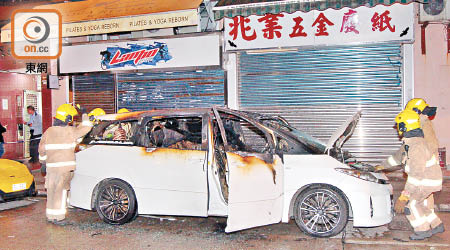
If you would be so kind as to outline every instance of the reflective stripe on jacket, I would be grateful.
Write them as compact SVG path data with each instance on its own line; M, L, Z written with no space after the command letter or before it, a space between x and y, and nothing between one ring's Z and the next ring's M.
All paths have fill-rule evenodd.
M47 168L67 167L71 167L75 168L75 148L77 139L84 136L91 130L92 126L88 119L87 115L83 114L83 121L78 127L66 126L65 127L59 126L53 126L47 129L43 135L39 147L39 156L40 160L45 160Z
M407 181L405 185L405 191L409 194L411 199L421 200L433 192L440 191L442 188L442 173L435 156L423 137L415 137L413 138L403 138L404 143L409 146L406 158L406 165L405 170L408 175Z

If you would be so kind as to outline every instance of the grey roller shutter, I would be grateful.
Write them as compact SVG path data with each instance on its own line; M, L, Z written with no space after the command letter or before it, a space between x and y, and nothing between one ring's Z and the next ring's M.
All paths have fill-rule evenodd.
M115 89L114 74L90 74L88 75L77 75L72 77L73 90L74 94L74 103L79 104L86 109L87 113L96 108L102 108L108 114L115 113Z
M343 146L355 156L362 160L370 162L377 162L385 158L399 147L400 142L395 129L394 117L402 110L402 62L401 45L395 44L381 44L368 46L334 47L318 48L279 53L249 54L244 52L239 55L239 105L242 110L255 111L267 114L283 116L296 127L325 142L340 124L358 110L362 109L362 117L351 139Z
M126 108L135 111L169 108L178 108L209 107L212 105L224 105L224 70L198 70L196 71L166 72L153 72L141 73L117 74L118 88L118 108Z

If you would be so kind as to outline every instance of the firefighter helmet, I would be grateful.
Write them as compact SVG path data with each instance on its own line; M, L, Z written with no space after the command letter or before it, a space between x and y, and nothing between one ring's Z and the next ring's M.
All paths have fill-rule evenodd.
M411 110L405 110L401 112L396 116L395 120L397 124L397 128L399 135L401 135L405 132L407 132L416 129L421 128L419 114Z
M96 108L94 109L88 114L89 118L94 117L105 115L106 113L103 109L99 108Z
M127 113L131 112L129 110L125 108L122 108L118 110L118 114Z
M78 115L78 113L77 111L72 105L68 104L63 104L59 106L56 112L55 120L56 119L57 119L65 123L69 123L73 121L73 117L77 115Z
M407 104L405 108L405 110L411 110L416 112L420 114L421 113L423 112L426 107L428 107L428 105L424 99L420 98L412 98Z

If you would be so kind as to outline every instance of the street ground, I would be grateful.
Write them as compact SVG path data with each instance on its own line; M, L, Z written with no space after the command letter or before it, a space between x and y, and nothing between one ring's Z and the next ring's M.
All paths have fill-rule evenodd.
M345 237L339 235L333 238L318 239L307 236L298 229L294 221L287 224L279 224L256 228L230 234L224 233L226 219L215 217L206 218L141 216L131 223L120 226L113 226L106 224L100 220L96 212L87 211L75 208L69 209L68 218L69 225L63 226L57 226L46 222L45 213L45 197L39 196L31 198L0 204L0 250L7 249L307 249L450 249L450 213L441 210L438 214L448 229L444 234L436 235L425 241L414 242L407 240L411 232L409 224L404 216L397 216L391 224L381 227L365 229L352 228L351 223L347 226ZM439 203L449 198L450 181L446 181L444 191L436 197ZM394 188L398 194L403 184L403 179L398 176L392 178ZM38 187L43 188L43 178L40 173L35 171Z

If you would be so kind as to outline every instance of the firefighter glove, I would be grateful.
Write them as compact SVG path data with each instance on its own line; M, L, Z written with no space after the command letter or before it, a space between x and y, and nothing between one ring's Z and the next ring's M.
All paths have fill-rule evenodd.
M398 199L396 203L395 204L394 209L397 214L403 214L405 209L405 207L408 202L409 198L403 195L401 195Z

